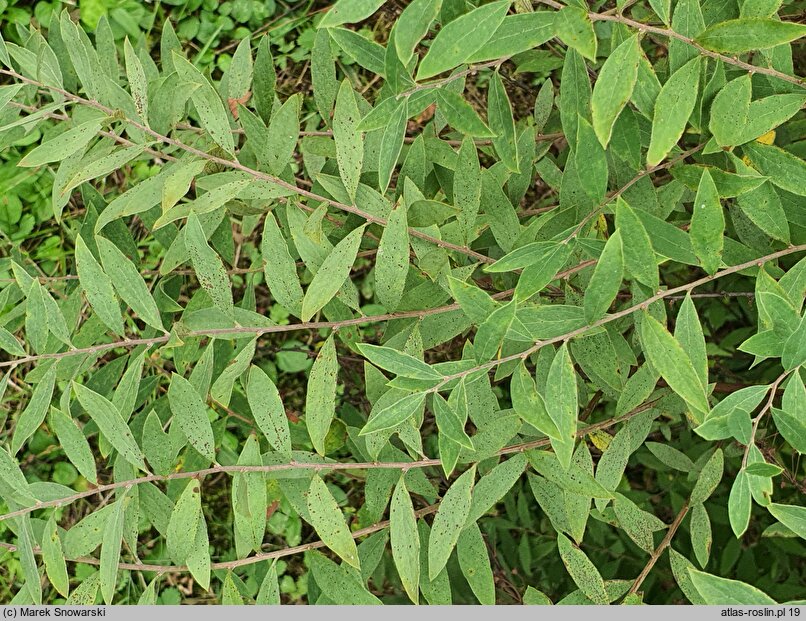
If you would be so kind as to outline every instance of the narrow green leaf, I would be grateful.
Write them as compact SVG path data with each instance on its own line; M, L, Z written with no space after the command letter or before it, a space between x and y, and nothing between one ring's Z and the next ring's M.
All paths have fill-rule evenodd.
M136 442L130 429L115 406L103 396L84 386L73 382L73 389L81 405L96 424L105 438L120 454L128 462L139 469L146 471L143 454Z
M688 120L694 108L698 93L701 65L701 57L697 56L675 72L663 86L655 101L652 131L649 148L647 154L647 166L654 166L663 161L683 134Z
M526 422L542 433L557 440L561 440L561 435L554 421L549 417L545 402L542 397L537 391L534 381L523 363L521 363L512 375L510 386L510 394L514 411Z
M806 36L806 25L774 19L749 17L719 22L711 26L695 38L695 42L712 51L730 54L739 54L756 50L769 48L785 44L800 38Z
M135 51L127 38L124 41L124 52L126 73L135 107L138 114L144 122L148 123L148 84L144 69Z
M185 244L194 270L201 285L210 296L216 306L228 315L232 315L234 306L230 281L220 258L216 252L208 245L204 231L198 217L194 212L188 216L185 228Z
M724 465L724 457L721 449L718 447L703 467L693 489L690 499L692 505L703 502L709 498L721 480L723 475Z
M695 416L700 423L709 409L704 387L687 354L680 344L657 319L645 313L641 319L640 333L645 352L651 364L667 382L672 389L685 400L694 411Z
M519 173L519 164L516 129L511 104L500 75L497 71L491 78L488 93L488 118L491 129L494 135L492 141L497 153L504 164L509 170L515 173Z
M18 166L29 167L40 166L44 164L63 160L87 146L93 138L95 138L103 125L103 119L96 118L82 123L49 140L42 143L28 153L19 161Z
M177 52L172 52L172 60L175 70L182 81L197 86L192 90L191 98L202 125L214 142L231 155L235 153L235 145L229 122L228 113L220 96L204 75L190 62Z
M624 262L622 241L619 228L609 238L596 265L592 276L585 293L583 304L586 320L590 325L604 316L618 293L622 281L624 269Z
M333 298L347 279L357 254L366 224L353 230L338 243L323 261L310 284L302 302L301 320L307 322Z
M703 386L708 386L708 364L705 339L700 321L692 299L689 293L685 298L677 314L674 336L686 352L699 379Z
M42 544L41 549L47 577L55 589L65 598L69 596L70 587L65 558L55 519L52 515L47 524L42 535Z
M95 461L91 448L83 432L72 418L57 408L50 408L50 424L57 437L62 448L70 461L83 476L93 484L98 484Z
M184 563L192 552L199 527L199 519L202 513L200 489L200 482L196 480L191 480L184 489L171 514L166 536L167 554L177 563Z
M605 585L600 573L584 552L578 548L562 533L558 533L558 547L561 558L568 572L581 591L597 605L608 605L610 600L605 589Z
M774 517L800 537L806 540L806 508L799 506L774 503L770 503L767 508Z
M748 605L759 606L776 605L775 601L757 588L743 582L727 579L700 571L690 567L688 572L694 587L707 605L717 605L721 606L736 605Z
M616 224L621 236L625 269L630 275L653 291L657 291L659 287L659 278L656 257L648 234L643 224L634 211L620 196L616 203L615 211L616 215Z
M578 402L576 374L568 351L567 344L563 343L555 355L548 373L545 403L549 416L556 426L560 436L552 441L552 446L561 465L567 470L570 466L576 436L578 407Z
M763 174L769 177L771 182L778 187L788 192L802 196L806 196L806 162L793 154L773 145L766 145L755 141L742 146L743 152L749 159L751 164Z
M463 574L480 604L485 605L495 605L495 583L490 558L481 531L476 523L471 523L463 529L456 545L459 564Z
M514 320L517 307L517 301L513 300L508 303L495 309L478 328L474 340L474 352L477 362L482 363L489 361L498 353L504 342L505 337Z
M609 56L601 68L593 90L591 104L593 127L597 136L603 147L607 147L611 137L614 124L625 105L631 98L637 79L641 50L637 35L633 35L618 46Z
M440 380L443 376L426 363L410 355L388 347L361 343L356 346L364 357L377 366L401 376L414 379L431 380Z
M360 569L358 553L352 536L345 522L341 511L331 493L317 473L312 478L307 497L307 504L312 526L325 544L344 561L355 568Z
M124 493L113 505L114 508L106 522L104 529L99 568L101 593L104 601L107 605L111 604L116 590L118 569L118 565L123 536L125 508L128 503L128 493Z
M420 542L417 527L417 523L410 496L405 484L404 477L401 476L392 495L390 510L390 536L393 559L402 583L406 592L413 603L419 603L420 562Z
M371 415L367 423L362 429L359 435L363 436L380 431L396 427L411 417L418 411L425 401L425 393L414 393L405 396L386 407Z
M202 398L190 382L174 372L171 377L171 381L168 392L168 398L171 409L181 430L192 446L202 455L210 461L215 461L215 442L212 428L207 412L208 408Z
M399 102L389 118L383 132L380 147L378 168L379 184L379 189L382 194L386 192L399 157L405 137L406 123L408 116L408 97Z
M291 459L292 447L288 421L282 401L276 386L264 371L257 366L251 365L249 372L247 390L247 399L254 418L259 428L274 449L287 458Z
M397 308L404 293L406 281L409 270L409 238L406 206L401 202L390 213L387 224L383 232L376 257L375 272L375 287L378 299L389 312L394 312Z
M441 87L437 91L437 104L439 109L453 128L466 135L476 137L483 137L487 138L495 135L491 129L485 124L471 105L467 103L461 95Z
M716 273L721 263L721 257L724 244L723 235L725 224L724 216L717 189L708 171L704 169L693 206L690 232L692 247L700 260L703 267L709 274Z
M422 80L451 69L465 62L491 38L503 20L511 3L510 0L500 0L476 8L450 22L442 28L434 39L426 55L420 64L417 74L417 80Z
M466 525L474 523L485 514L503 498L521 477L527 464L527 457L521 453L513 456L497 465L489 472L480 478L473 488L470 508L468 513Z
M97 262L81 236L76 237L75 254L76 266L80 283L86 295L88 302L101 320L106 326L118 335L124 335L124 326L119 304L114 292L112 281Z
M134 265L114 243L103 237L96 235L96 243L98 247L102 265L121 299L130 306L145 323L159 330L164 330L157 306L139 271Z
M471 502L471 497L476 471L474 465L453 482L441 501L433 522L428 547L428 569L429 579L433 581L445 566L460 536L470 510Z
M748 476L745 470L740 470L733 482L730 493L728 503L728 512L730 524L733 531L737 538L741 538L746 531L749 524L752 504Z
M711 555L711 545L713 542L713 533L711 527L711 519L708 515L708 511L702 503L694 505L691 509L691 521L689 524L689 531L691 531L691 546L694 550L694 555L701 567L705 567L708 563L708 559Z
M555 16L555 31L562 41L585 57L595 62L597 49L597 40L592 23L585 9L570 5L562 8Z
M297 316L301 315L303 295L295 263L289 252L287 243L280 230L274 215L270 212L265 218L261 246L261 252L264 262L264 275L268 286L274 298L290 312Z
M398 57L403 64L407 65L411 59L417 45L427 33L430 26L438 15L442 4L442 0L413 0L405 8L396 22L395 45Z
M11 441L11 454L16 454L27 440L33 435L43 422L47 414L54 390L56 379L57 366L53 363L37 384L28 403L17 419Z
M464 429L464 422L449 404L436 392L433 397L433 408L438 429L440 434L443 434L453 442L470 450L475 450L472 440L468 437Z
M337 95L333 120L333 132L336 149L336 157L341 178L350 197L354 201L361 173L364 155L363 135L356 130L360 119L360 114L353 90L348 79L344 79Z
M305 418L307 429L315 450L321 455L325 455L325 440L335 414L337 378L339 366L336 351L334 334L331 334L319 352L311 370L308 382L308 390L306 399Z
M276 175L280 175L292 161L300 130L300 122L299 118L302 99L300 94L295 94L288 98L279 109L274 112L267 129L266 152L264 156L270 171Z
M369 17L378 10L385 0L338 0L328 11L319 24L319 28L338 26L342 24L359 22Z

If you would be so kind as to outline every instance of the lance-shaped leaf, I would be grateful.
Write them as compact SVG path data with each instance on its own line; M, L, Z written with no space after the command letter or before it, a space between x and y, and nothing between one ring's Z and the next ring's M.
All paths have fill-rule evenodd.
M605 585L601 575L598 570L585 553L574 545L564 534L558 532L558 547L561 558L568 572L581 591L597 605L605 605L609 604L610 599L605 589Z
M543 247L538 255L532 257L536 261L527 266L521 275L516 286L515 297L519 300L526 300L544 289L556 276L569 259L573 249L573 243L550 242L547 246Z
M657 319L646 313L641 319L640 333L645 353L652 365L668 383L670 387L692 407L700 423L704 415L709 409L704 387L699 378L688 355L680 344Z
M721 262L721 257L724 244L723 234L725 225L723 210L719 200L717 189L707 169L702 174L692 210L690 233L692 246L706 272L713 274L717 271Z
M251 411L259 428L274 449L287 458L291 459L292 447L288 421L282 401L276 386L264 371L258 367L253 365L249 372L247 390L247 397Z
M11 442L11 454L16 454L22 446L36 431L45 419L52 398L55 385L57 368L56 364L52 364L36 386L27 405L17 419Z
M566 469L570 467L577 427L578 401L576 375L568 350L567 346L564 342L555 355L549 370L546 387L546 398L545 403L549 416L556 426L559 433L559 438L551 438L552 444L560 464Z
M462 96L452 91L442 88L437 90L437 102L438 108L452 127L464 134L476 137L490 137L495 135L491 130L481 119L473 108Z
M405 590L412 602L419 604L420 561L420 542L417 527L417 522L410 496L405 484L404 477L401 476L394 490L391 501L390 510L390 534L392 553L395 565Z
M417 75L417 80L422 80L451 69L465 62L490 39L503 20L511 3L507 0L502 0L478 7L453 20L440 30L429 48L428 52L420 64Z
M217 253L209 246L203 229L198 217L194 212L188 216L185 228L185 245L195 272L201 285L211 298L216 306L228 315L232 315L234 306L230 282L223 264Z
M422 406L425 400L425 393L414 393L406 395L380 410L372 413L367 423L362 429L359 435L366 435L377 432L396 427L414 415Z
M472 451L474 447L472 440L468 437L464 429L464 422L445 399L436 392L433 397L433 407L436 421L440 434L443 434L455 443Z
M392 348L361 343L356 345L361 353L371 362L377 366L403 377L426 380L440 380L443 376L426 363L410 355Z
M620 288L624 270L623 249L620 229L617 229L608 239L595 267L593 275L585 292L583 303L586 321L590 324L604 316L618 293Z
M737 474L732 485L728 501L728 514L731 527L737 538L741 538L747 529L750 518L752 503L748 474L745 470L740 470Z
M94 456L87 440L83 432L72 418L57 408L50 408L50 425L57 437L62 448L70 461L85 478L94 484L98 483Z
M171 378L168 394L168 398L171 409L181 430L192 446L202 455L211 461L215 461L215 442L212 427L207 412L207 407L200 395L190 382L174 372Z
M534 381L523 363L513 372L510 384L510 395L515 412L526 422L545 435L560 441L561 435L554 421L549 417L545 402L538 392Z
M638 281L656 291L659 286L659 278L656 257L648 234L643 224L634 211L620 196L615 206L616 218L616 224L621 237L624 262L624 266L627 272Z
M234 154L235 150L233 135L230 128L227 111L221 98L216 90L199 70L179 53L172 52L172 61L178 75L184 82L193 84L195 88L191 91L191 98L202 125L214 142L230 154Z
M690 498L690 504L695 504L705 502L712 494L721 480L724 472L724 455L721 448L717 448L702 468L697 479Z
M403 64L407 65L411 59L418 43L427 33L430 26L439 13L443 0L413 0L405 8L396 22L396 30L394 42L398 57Z
M637 80L639 62L641 57L641 50L637 35L634 35L621 43L610 55L601 68L593 90L591 102L592 120L593 128L603 147L607 147L612 134L613 127L622 110L631 97Z
M101 395L83 385L73 382L73 388L80 404L96 424L105 438L120 454L130 464L145 471L144 457L141 450L137 444L131 431L114 404Z
M771 503L767 508L774 517L800 537L806 540L806 508L799 506L775 503Z
M360 114L353 90L348 79L344 79L337 95L333 121L333 132L336 149L336 157L340 176L350 197L354 201L361 173L364 155L363 135L356 130L360 119Z
M96 137L103 124L103 119L97 118L82 123L71 129L51 139L44 142L29 152L23 159L19 161L18 166L29 167L39 166L48 163L60 161L84 148L92 139Z
M697 43L712 51L729 54L739 54L756 50L770 48L788 43L802 37L806 36L806 25L767 18L747 17L744 18L722 21L709 27L694 39Z
M124 492L124 495L113 504L113 508L104 528L100 560L100 588L103 599L106 604L111 604L116 589L118 565L123 535L125 511L129 499L128 492Z
M554 23L555 31L565 44L577 50L581 55L595 62L597 49L597 38L591 21L585 9L578 6L564 6L556 15Z
M113 242L101 236L96 236L96 243L98 247L102 265L121 299L134 310L145 323L159 330L164 330L156 303L137 268Z
M771 182L778 187L799 196L806 196L806 162L788 151L772 145L768 145L755 141L741 147L745 155L749 160L751 164L763 174L769 177Z
M52 515L42 533L42 544L41 549L47 577L55 589L64 597L68 597L70 589L69 586L69 578L66 565L65 558L55 519Z
M700 321L692 299L689 293L684 300L677 315L674 336L686 352L703 386L708 386L708 363L706 349L706 344Z
M280 230L273 213L268 213L265 218L261 246L261 254L263 255L265 279L273 297L290 312L297 316L301 315L303 293L295 263L289 252L287 243Z
M480 206L482 183L481 168L475 143L471 138L466 136L459 150L453 182L453 190L454 204L460 211L457 217L457 221L460 225L466 242L475 238L475 225Z
M199 526L199 519L202 514L200 484L199 480L191 480L186 486L176 503L171 514L166 537L167 553L176 563L184 563L193 550L194 544Z
M688 120L694 108L698 93L701 67L701 57L697 56L683 66L670 76L658 95L655 102L651 137L646 159L648 166L654 166L660 163L672 149L683 134Z
M335 414L337 378L339 368L334 336L332 333L319 352L310 372L306 399L305 414L306 428L316 451L321 455L325 455L325 440Z
M517 307L517 300L512 301L495 309L479 327L474 338L474 352L477 362L482 363L489 361L497 354L503 343L504 339L514 320Z
M378 155L378 186L381 193L385 193L390 183L393 171L396 165L401 151L405 136L408 113L408 98L404 98L397 105L386 122L380 145L380 151Z
M81 236L77 236L76 240L75 253L76 266L80 283L85 292L88 302L101 320L106 326L118 335L124 335L123 321L118 300L115 295L112 281L97 262Z
M354 262L364 233L365 224L353 230L339 242L325 259L317 271L306 292L302 303L301 318L306 323L333 298L348 277L352 266Z
M457 544L457 554L460 567L473 592L481 605L495 605L495 583L491 563L485 542L477 523L472 523L462 531Z
M249 341L227 365L213 384L210 390L210 396L216 402L225 406L229 406L235 381L246 372L254 356L257 342L257 336Z
M409 269L409 238L406 206L401 202L390 213L387 224L383 232L376 257L375 274L375 287L379 300L389 312L396 311L404 292Z
M385 0L338 0L328 11L319 24L319 28L332 27L347 23L353 23L361 21L371 16L374 12L378 10Z
M0 447L0 484L2 484L2 493L15 501L25 505L32 505L36 503L36 498L29 489L29 485L16 460L9 454L4 447Z
M273 174L280 175L292 160L299 135L300 125L299 117L301 104L301 94L295 94L288 98L278 110L273 114L267 130L266 150L265 157L269 169Z
M703 572L691 567L688 571L692 584L707 605L717 605L721 606L738 605L766 606L775 605L777 602L755 587L746 583L717 576Z
M428 546L428 569L429 579L433 581L446 565L453 549L457 542L464 526L470 510L472 492L476 471L475 465L462 474L450 487L440 503L438 511L434 518Z
M307 497L307 506L310 518L311 524L326 546L351 566L360 569L359 558L354 539L348 528L341 511L333 496L320 476L316 473L312 478Z
M524 454L520 453L513 456L494 467L491 471L481 477L473 488L471 504L466 524L474 523L485 514L505 496L522 475L527 464L527 459Z
M494 136L492 140L495 149L501 160L508 169L515 173L519 173L519 163L516 132L512 108L500 74L496 71L491 78L488 93L488 119Z

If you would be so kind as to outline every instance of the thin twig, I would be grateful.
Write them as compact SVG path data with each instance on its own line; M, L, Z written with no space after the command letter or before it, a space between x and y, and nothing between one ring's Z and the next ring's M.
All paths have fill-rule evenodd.
M635 594L641 586L644 581L665 550L670 544L674 536L686 515L689 509L689 501L687 500L684 504L669 528L665 536L661 542L651 555L649 560L628 591L627 595Z

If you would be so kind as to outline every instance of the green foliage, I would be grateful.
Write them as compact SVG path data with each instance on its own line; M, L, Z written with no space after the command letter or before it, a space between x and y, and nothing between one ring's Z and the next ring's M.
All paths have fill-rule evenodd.
M384 0L342 0L325 7L313 2L167 0L147 11L142 3L81 0L74 16L53 3L0 3L0 351L0 527L4 603L282 603L775 604L802 598L806 528L802 452L806 452L806 257L806 155L801 25L792 18L803 2L662 0L616 3L413 0L400 13Z

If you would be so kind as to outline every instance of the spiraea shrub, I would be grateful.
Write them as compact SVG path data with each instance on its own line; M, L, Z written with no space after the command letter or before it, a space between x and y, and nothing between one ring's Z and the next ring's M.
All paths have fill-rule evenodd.
M805 448L806 132L802 2L774 0L567 0L341 0L307 7L304 53L286 57L270 28L238 39L222 63L175 34L170 10L144 30L101 17L93 29L75 11L5 28L0 45L1 242L0 323L2 418L0 461L1 593L5 603L520 603L773 604L803 599L806 568Z

